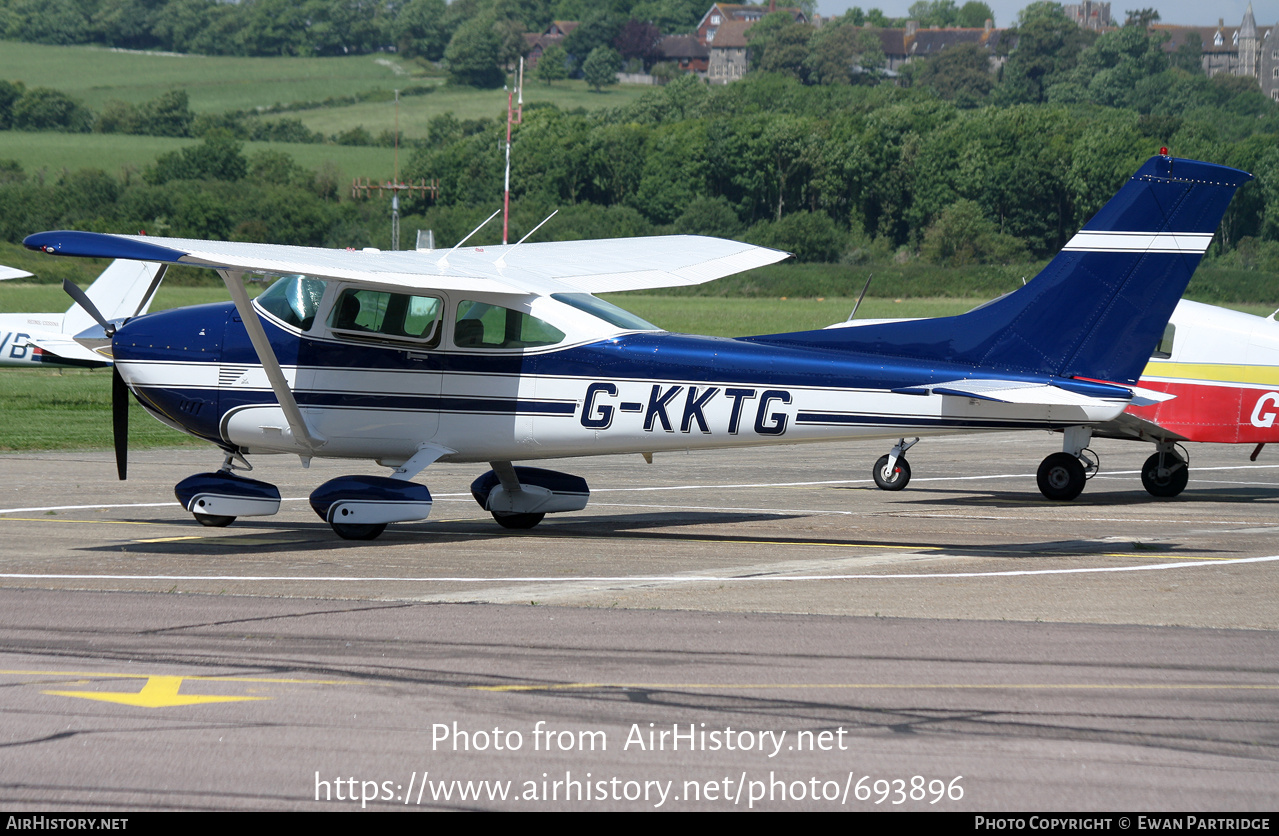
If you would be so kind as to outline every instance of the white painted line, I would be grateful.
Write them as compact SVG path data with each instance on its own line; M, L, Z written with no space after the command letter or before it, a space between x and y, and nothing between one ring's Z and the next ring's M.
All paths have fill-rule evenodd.
M789 582L798 581L942 579L1029 576L1152 571L1279 561L1279 555L1269 556L1142 565L1135 566L952 573L803 575L772 575L720 576L708 575L644 576L485 577L285 576L113 575L10 573L0 574L0 579L63 580L87 580L261 582L268 581L353 583L360 582L435 583L483 584L494 583L545 583L550 584L576 582L615 583Z

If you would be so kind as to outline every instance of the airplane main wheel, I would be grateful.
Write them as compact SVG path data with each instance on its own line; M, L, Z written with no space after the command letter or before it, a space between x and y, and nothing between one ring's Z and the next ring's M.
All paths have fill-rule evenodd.
M1084 467L1077 457L1065 452L1059 452L1046 457L1041 464L1037 473L1037 482L1042 494L1047 498L1052 500L1067 501L1076 498L1082 491L1087 481Z
M340 537L347 540L373 540L380 536L387 527L387 523L377 524L347 524L332 522L330 524L334 532Z
M507 513L491 512L496 522L501 526L508 529L521 530L531 529L540 523L544 519L545 513Z
M1143 485L1150 495L1163 498L1174 497L1180 494L1188 484L1188 464L1177 455L1170 453L1165 455L1163 472L1161 473L1160 453L1155 453L1148 458L1142 467L1141 476Z
M888 491L898 491L904 489L911 479L911 472L909 464L904 457L899 456L891 473L886 473L889 459L889 455L884 455L877 460L872 472L875 483L880 489Z
M210 527L226 527L236 520L235 516L214 515L198 513L193 513L194 519L203 526Z

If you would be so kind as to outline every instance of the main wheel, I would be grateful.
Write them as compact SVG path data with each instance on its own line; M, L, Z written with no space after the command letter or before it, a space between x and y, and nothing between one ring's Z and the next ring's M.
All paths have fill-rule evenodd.
M1083 466L1077 457L1065 452L1059 452L1046 457L1041 464L1037 473L1037 484L1042 493L1047 499L1065 501L1074 499L1081 493L1086 483L1086 474Z
M340 537L347 540L373 540L380 536L386 528L387 524L347 524L332 522L330 524L334 532Z
M899 456L890 475L885 473L889 459L889 455L884 455L875 463L872 473L875 482L880 489L888 491L899 491L906 487L910 480L911 474L910 466L904 457Z
M504 528L517 530L533 528L541 522L546 514L542 513L501 513L494 511L491 513L497 523Z
M1155 453L1148 458L1142 467L1141 476L1143 485L1150 495L1163 498L1178 496L1188 484L1188 464L1174 453L1164 454L1164 466L1161 471L1160 453Z
M193 515L196 521L202 525L208 527L224 527L229 525L236 520L235 516L214 515L199 513L194 513Z

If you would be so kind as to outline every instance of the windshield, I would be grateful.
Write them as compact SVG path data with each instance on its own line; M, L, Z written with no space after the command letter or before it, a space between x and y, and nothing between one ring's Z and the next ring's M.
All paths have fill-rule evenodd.
M648 330L657 331L663 329L611 303L587 293L553 293L552 298L597 317L617 327L630 330Z
M259 307L288 324L304 331L309 330L313 322L320 302L325 292L326 283L321 280L301 275L283 276L258 297L256 301Z

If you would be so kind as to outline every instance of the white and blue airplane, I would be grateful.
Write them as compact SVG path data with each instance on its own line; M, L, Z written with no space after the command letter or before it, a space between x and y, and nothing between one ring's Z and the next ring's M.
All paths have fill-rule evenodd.
M73 367L102 367L110 364L110 358L96 353L75 342L74 335L94 325L94 319L78 301L63 313L0 313L0 367L29 367L50 368ZM63 285L76 299L85 296L110 318L134 317L147 311L166 269L165 265L124 260L113 261L84 292L67 281ZM30 277L29 272L0 267L0 279Z
M882 437L1037 428L1066 431L1066 449L1044 461L1050 488L1076 495L1086 479L1070 429L1111 421L1129 405L1168 397L1139 388L1139 377L1238 186L1251 176L1235 169L1160 155L1147 162L1036 278L1006 297L961 316L730 339L668 333L592 295L601 292L696 284L781 260L787 254L742 243L690 236L563 242L418 252L348 251L58 231L31 235L25 246L53 254L131 259L208 267L219 271L235 301L140 316L80 338L113 358L119 379L155 418L222 448L223 467L187 478L175 487L179 501L205 525L225 525L238 516L274 514L281 501L275 486L239 474L258 453L373 460L391 473L337 477L311 493L311 507L344 539L372 539L390 523L426 519L432 503L429 490L412 480L434 461L490 463L470 488L477 502L507 528L530 528L549 513L584 509L590 490L581 477L513 463L550 458ZM252 303L243 288L246 273L282 277Z

